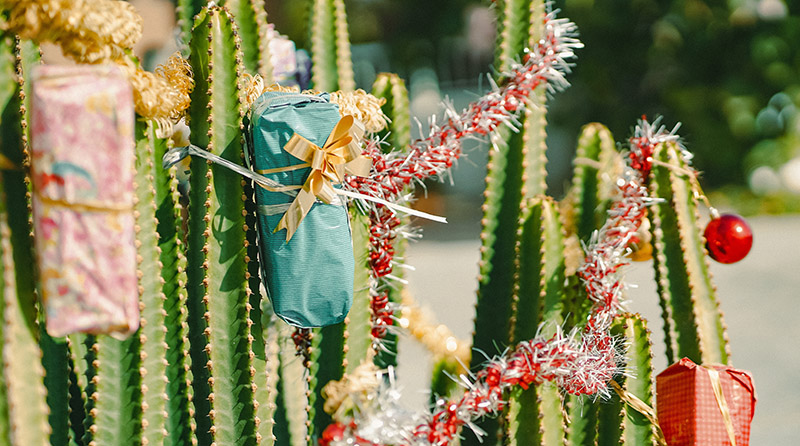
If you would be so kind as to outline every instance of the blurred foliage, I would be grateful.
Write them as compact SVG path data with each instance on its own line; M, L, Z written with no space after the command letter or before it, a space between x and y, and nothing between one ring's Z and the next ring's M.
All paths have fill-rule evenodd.
M437 57L445 57L438 53L438 44L442 39L463 32L463 12L468 5L478 3L472 0L345 0L350 30L350 40L354 45L371 42L382 42L386 45L392 64L392 71L402 74L409 73L416 68L435 65ZM298 46L307 48L306 19L311 2L307 0L265 0L272 21L280 31L296 42Z
M555 3L577 24L586 47L579 55L579 63L570 79L574 86L552 103L551 123L565 127L569 135L584 122L602 120L615 134L629 133L628 125L643 111L649 115L665 115L669 122L682 121L682 135L692 142L690 148L695 154L695 165L704 173L702 182L711 188L728 184L744 184L753 165L744 161L751 150L771 141L762 155L788 161L787 148L778 149L780 139L793 130L786 124L793 119L792 93L800 84L800 51L795 43L800 39L800 4L789 4L787 14L780 14L781 1L717 1L679 0L668 2L649 0L562 0ZM778 96L776 107L769 107L771 98ZM769 20L770 6L777 17Z
M615 135L629 134L629 127L643 112L649 116L664 115L670 125L679 121L695 155L695 164L703 173L703 184L710 189L732 184L745 186L752 172L767 165L779 175L780 166L799 154L796 109L800 104L800 19L800 0L556 0L553 4L578 25L585 48L579 52L579 61L569 79L573 86L550 103L550 125L564 135L576 135L586 122L603 121ZM430 67L441 70L453 37L466 35L465 13L473 6L492 6L493 1L455 0L347 0L352 43L382 42L391 62L391 70L408 79L415 68ZM266 0L272 21L301 47L307 46L304 25L310 2ZM563 138L553 142L556 150L572 151L576 141ZM762 195L780 191L755 186L755 193ZM453 79L440 73L439 79Z

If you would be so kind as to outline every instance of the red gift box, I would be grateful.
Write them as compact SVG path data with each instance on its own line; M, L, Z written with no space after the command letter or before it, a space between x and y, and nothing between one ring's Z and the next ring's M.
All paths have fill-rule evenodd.
M657 395L657 414L659 423L669 446L701 445L706 446L745 446L749 446L750 427L755 408L756 396L752 375L748 372L725 366L716 365L709 367L697 365L686 357L659 374L656 379ZM735 436L735 443L731 441L731 436Z

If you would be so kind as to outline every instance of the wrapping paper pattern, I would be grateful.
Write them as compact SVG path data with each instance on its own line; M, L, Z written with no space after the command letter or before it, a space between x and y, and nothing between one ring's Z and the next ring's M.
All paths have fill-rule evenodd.
M669 367L657 376L657 411L659 423L669 446L681 446L692 445L715 446L732 445L721 410L713 391L711 380L707 369L697 365L687 358L683 359ZM728 366L713 366L719 373L719 379L726 403L729 409L735 434L736 446L748 446L749 442L751 422L754 414L756 395L752 376L749 372L738 370Z
M343 202L327 204L317 201L299 225L291 240L287 242L285 229L272 233L295 197L279 192L272 192L256 187L256 195L262 265L262 278L276 314L289 324L304 328L330 325L343 321L352 305L354 276L354 260L348 212ZM267 92L258 98L252 107L250 133L251 158L256 172L297 165L304 163L286 152L283 148L295 132L317 145L323 145L340 118L338 106L329 102L327 94L314 96L295 93ZM265 176L285 186L302 186L312 169L306 167L267 174Z
M122 72L114 66L41 66L34 72L32 112L32 163L34 232L48 334L62 336L73 332L130 334L138 328L139 312L135 238L133 169L134 163L134 114L131 88Z

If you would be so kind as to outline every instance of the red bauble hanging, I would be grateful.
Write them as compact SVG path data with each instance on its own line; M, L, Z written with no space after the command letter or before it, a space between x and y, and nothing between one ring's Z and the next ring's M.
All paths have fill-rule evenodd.
M749 252L752 246L753 239L752 231L743 218L737 215L729 214L725 214L710 221L705 230L704 235L706 239L706 247L711 257L718 262L728 264L737 262L744 258Z

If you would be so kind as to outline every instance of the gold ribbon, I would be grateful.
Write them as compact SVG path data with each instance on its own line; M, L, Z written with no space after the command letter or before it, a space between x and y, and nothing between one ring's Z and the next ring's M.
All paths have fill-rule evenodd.
M668 446L662 430L658 422L656 415L655 410L633 394L622 388L619 385L614 379L609 381L609 385L613 388L620 398L624 402L647 418L655 428L655 434L657 442L661 446Z
M107 203L98 201L91 200L82 202L72 202L61 199L57 199L44 196L38 193L35 193L42 204L64 208L79 212L95 212L118 213L134 212L134 204Z
M262 170L257 173L271 173L308 167L312 169L306 181L273 232L287 229L286 242L290 240L301 222L310 210L317 198L329 205L337 195L332 185L343 182L345 174L360 176L368 176L372 163L370 158L362 155L359 142L364 134L364 127L349 114L340 119L322 147L315 145L305 138L295 133L285 146L284 150L305 163L278 169Z
M731 446L736 446L735 432L730 411L724 396L718 371L709 367L703 367L708 373L716 400L718 406L722 415L731 444Z

